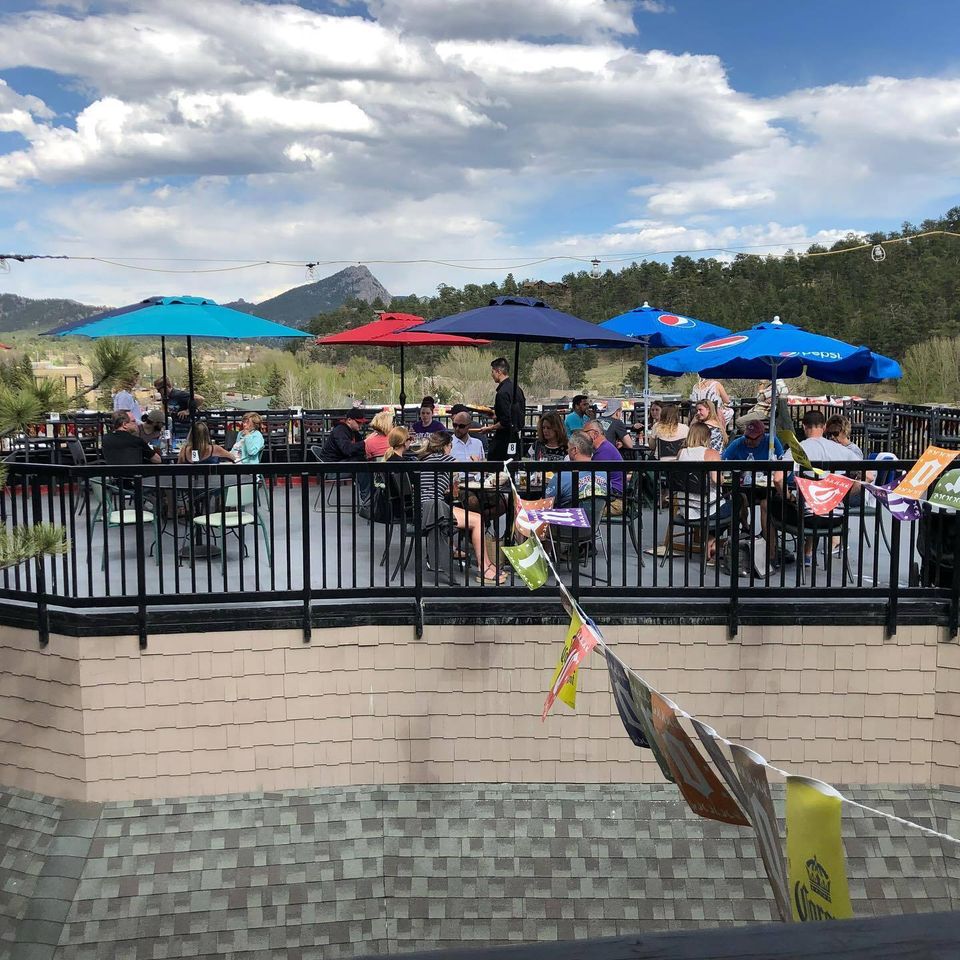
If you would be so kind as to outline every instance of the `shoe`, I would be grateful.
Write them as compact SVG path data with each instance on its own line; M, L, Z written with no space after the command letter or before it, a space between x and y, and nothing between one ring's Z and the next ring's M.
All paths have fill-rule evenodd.
M495 584L504 585L508 584L510 578L507 569L500 571L496 571L493 576L487 575L481 577L480 573L476 574L475 581L481 585L491 585Z
M785 548L781 553L779 559L779 564L785 564L789 563L794 562L796 558L793 552Z
M812 567L812 555L804 555L804 568L808 568Z

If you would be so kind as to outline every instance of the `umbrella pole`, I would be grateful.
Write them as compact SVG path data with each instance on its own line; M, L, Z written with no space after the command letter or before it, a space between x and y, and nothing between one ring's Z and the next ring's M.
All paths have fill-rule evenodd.
M166 388L167 374L167 368L165 342L165 337L161 336L161 353L162 375L164 388L161 394L163 415L164 419L164 428L166 429L168 418L168 401Z
M775 431L777 400L777 376L778 364L776 360L771 360L771 401L768 446L768 460L773 461L775 454Z
M513 394L511 404L511 420L516 403L517 397L520 354L520 340L516 339L515 344L513 375ZM519 456L520 444L520 434L518 429L514 438L516 444L514 456ZM512 422L510 423L510 436L514 436L514 426ZM525 418L525 410L521 416L521 427ZM508 438L508 452L509 450L509 436Z
M406 401L405 388L404 359L404 347L402 343L399 348L400 352L400 387L399 400L400 404L399 419L400 425L404 424L404 410Z
M195 395L194 372L192 352L192 337L188 335L186 339L187 349L188 371L188 385L190 400L190 419L191 425L194 421L195 401Z
M644 349L644 376L643 393L644 401L643 408L644 412L643 429L644 442L647 443L647 435L649 431L649 370L648 366L649 352L649 343L646 339L643 341Z

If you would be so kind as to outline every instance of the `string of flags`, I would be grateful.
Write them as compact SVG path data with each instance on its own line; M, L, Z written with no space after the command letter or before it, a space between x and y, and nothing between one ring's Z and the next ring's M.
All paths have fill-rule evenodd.
M524 501L508 471L516 506L515 533L527 537L520 545L500 547L529 590L542 588L552 573L570 622L550 683L542 712L543 722L557 699L575 711L578 670L596 647L604 654L614 702L627 735L636 748L649 749L665 779L676 784L690 808L701 817L753 829L772 893L774 907L783 923L849 918L853 916L841 829L842 805L846 803L948 842L960 844L960 839L852 800L827 783L781 770L747 747L728 740L703 721L686 712L619 659L560 578L544 542L551 526L590 527L582 508L555 509L551 501ZM919 498L956 458L958 452L930 446L904 478L886 485L864 484L900 521L910 519L902 503L919 504ZM833 510L857 480L818 471L820 488L800 487L813 512ZM780 840L780 830L768 782L768 770L786 780L786 858ZM687 720L713 764L712 768L680 721ZM960 473L958 469L956 493L960 501Z

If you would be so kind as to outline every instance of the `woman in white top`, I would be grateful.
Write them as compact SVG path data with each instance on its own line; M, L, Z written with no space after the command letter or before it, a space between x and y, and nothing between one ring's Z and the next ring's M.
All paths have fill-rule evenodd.
M730 399L724 387L718 380L701 375L697 383L691 391L690 398L692 404L705 399L713 401L720 415L727 426L731 423L733 416L733 411Z
M688 520L697 520L708 516L711 520L724 519L730 515L731 511L729 502L720 502L718 471L711 471L706 474L700 493L686 493L680 506ZM696 422L690 426L684 447L678 455L677 462L703 463L720 462L721 458L719 453L710 447L710 430L704 423ZM706 548L708 561L714 557L716 542L714 536L708 536Z

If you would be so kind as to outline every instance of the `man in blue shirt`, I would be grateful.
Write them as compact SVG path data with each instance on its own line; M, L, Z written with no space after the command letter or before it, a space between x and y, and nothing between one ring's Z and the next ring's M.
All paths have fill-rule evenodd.
M545 491L545 497L554 497L554 507L571 507L574 503L573 486L574 472L555 472L548 482ZM570 462L590 462L593 458L593 445L591 440L583 431L577 431L568 438L568 458ZM601 477L605 483L605 475L601 473L595 475L584 473L579 478L581 487L585 487L596 477L599 484ZM583 489L577 497L591 495L590 489Z
M578 395L573 398L571 411L566 416L564 420L565 429L568 437L576 430L582 429L587 421L587 411L590 407L587 395Z
M769 444L767 436L765 420L758 418L754 418L745 421L740 420L744 433L728 444L721 456L723 460L745 461L750 460L761 460L765 461L769 459ZM777 459L782 458L784 451L783 446L778 438L774 438L774 452Z

